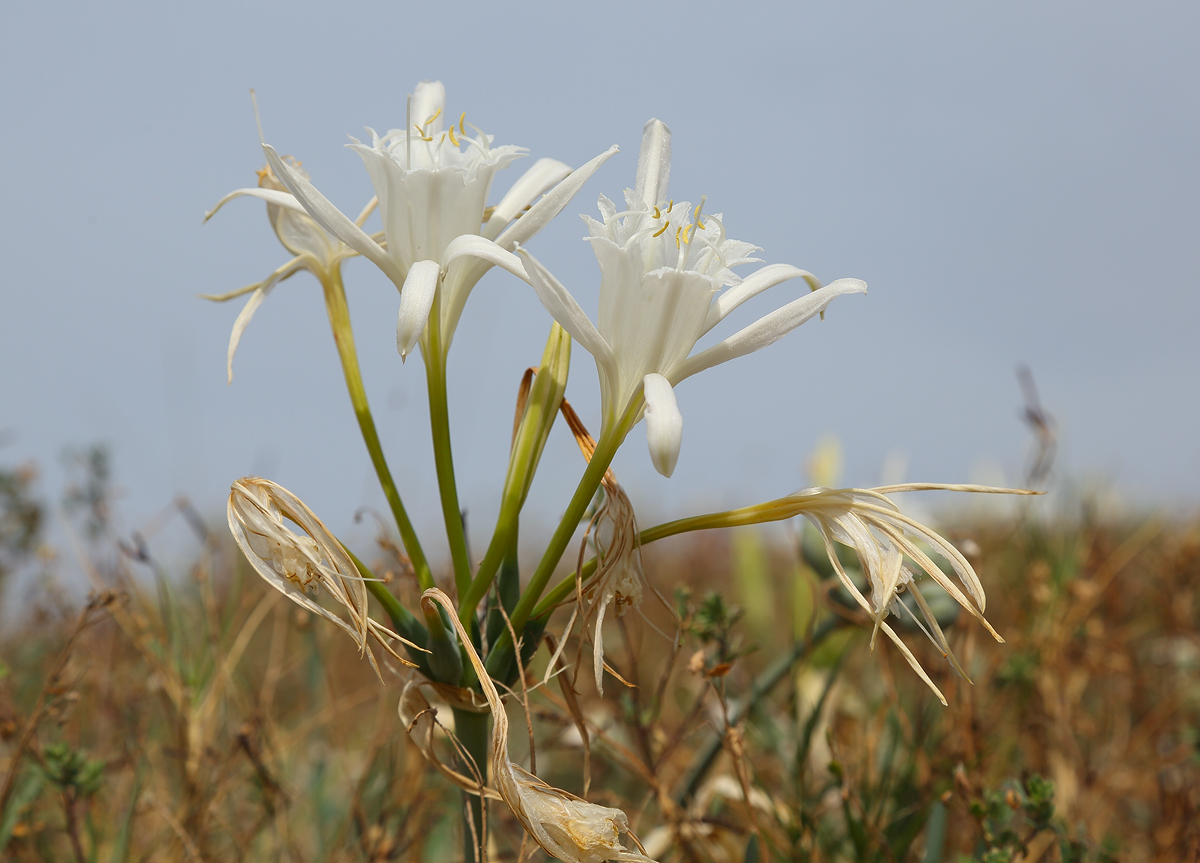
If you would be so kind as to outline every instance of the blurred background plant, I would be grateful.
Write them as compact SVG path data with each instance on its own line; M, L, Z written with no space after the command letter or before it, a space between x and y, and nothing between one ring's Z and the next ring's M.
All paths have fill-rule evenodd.
M584 746L589 749L590 800L627 809L650 854L663 861L832 860L876 861L1193 860L1200 846L1200 657L1196 576L1200 563L1200 521L1103 520L1084 499L1051 519L1015 514L946 519L947 533L976 560L990 593L989 617L1009 642L997 647L976 626L956 624L953 602L935 610L974 687L956 678L931 644L912 639L913 650L950 701L944 709L886 642L870 655L868 619L844 600L810 528L698 533L645 547L645 572L677 607L655 603L608 623L606 662L615 676L599 698L584 662L573 698L543 681L550 651L536 653L525 670L540 776L559 787L584 792ZM453 860L463 854L459 797L398 730L395 687L382 688L352 642L285 601L257 577L226 537L181 499L141 531L121 536L113 525L109 478L87 457L67 499L80 500L64 543L92 581L92 597L80 608L48 580L0 641L0 856L12 861L257 860ZM2 472L4 567L37 565L41 515L31 467ZM420 588L392 540L384 536L368 565L389 577L388 590L414 608ZM154 553L158 533L173 519L188 525L196 544L185 572L167 568ZM515 859L520 828L503 807L491 806L491 860Z

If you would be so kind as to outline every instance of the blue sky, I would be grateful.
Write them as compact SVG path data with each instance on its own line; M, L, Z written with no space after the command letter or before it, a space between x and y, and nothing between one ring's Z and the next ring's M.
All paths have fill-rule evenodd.
M804 485L804 460L824 434L842 439L846 484L875 485L886 463L906 462L906 479L950 482L1020 475L1029 445L1014 368L1029 365L1062 432L1060 475L1100 477L1143 503L1200 500L1200 353L1195 332L1200 313L1200 58L1195 5L1155 3L681 4L256 4L22 4L9 9L0 39L0 246L3 256L0 356L4 463L37 459L47 493L56 490L63 447L104 440L113 446L124 523L134 528L180 492L215 516L233 479L257 472L287 485L338 530L361 505L383 508L340 378L317 283L305 273L281 285L258 312L241 345L232 387L224 382L225 343L239 304L213 305L195 298L258 281L286 259L256 201L235 201L206 225L202 214L262 164L247 90L256 87L268 142L302 160L317 186L344 209L356 211L371 193L360 159L342 147L349 135L403 124L405 96L422 77L445 81L449 106L504 142L578 165L614 142L623 148L531 248L593 312L599 274L576 215L631 186L642 123L657 116L673 128L672 192L723 213L730 235L762 246L764 261L798 264L825 279L860 277L871 286L767 350L690 379L677 391L685 422L682 456L672 480L654 474L639 427L614 464L644 518L774 498ZM461 490L480 545L494 515L520 373L539 358L549 319L529 287L495 271L475 290L451 351L451 406ZM401 366L394 345L397 292L367 261L354 260L345 271L364 372L393 469L420 528L434 536L438 522L420 359ZM549 524L568 498L582 463L567 434L555 436L530 505L530 518ZM591 358L577 349L568 394L587 422L597 423L597 385ZM775 307L802 288L792 284L759 297L732 326ZM497 179L493 199L520 173L519 164Z

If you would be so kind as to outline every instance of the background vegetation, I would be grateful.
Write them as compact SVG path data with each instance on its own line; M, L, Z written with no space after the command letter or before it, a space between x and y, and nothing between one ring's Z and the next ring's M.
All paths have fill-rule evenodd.
M608 675L603 699L596 695L585 645L574 705L558 680L540 687L549 652L540 650L527 674L539 774L592 800L627 809L642 840L661 861L840 860L871 861L1194 860L1200 848L1200 608L1200 521L1102 520L1083 502L1053 520L1035 508L951 525L946 531L972 558L989 593L988 617L1009 642L1000 646L965 618L948 627L949 638L975 685L960 681L919 633L909 641L951 703L944 709L882 638L871 655L868 625L844 603L804 531L699 534L645 548L646 575L663 595L608 628ZM300 861L453 860L461 856L460 795L428 767L397 719L398 669L382 687L348 638L296 608L255 577L223 529L178 500L164 517L191 526L198 550L188 568L168 569L148 551L148 535L118 536L111 525L105 452L79 453L77 479L65 496L72 526L59 549L46 548L44 505L30 466L0 472L0 574L37 570L34 600L9 610L0 646L0 858L16 861ZM363 552L412 608L416 589L395 546L385 541ZM493 860L516 859L522 832L500 804L490 807ZM94 588L83 607L60 591L58 573L82 565ZM525 728L518 697L510 700L516 756ZM575 662L577 635L563 654Z

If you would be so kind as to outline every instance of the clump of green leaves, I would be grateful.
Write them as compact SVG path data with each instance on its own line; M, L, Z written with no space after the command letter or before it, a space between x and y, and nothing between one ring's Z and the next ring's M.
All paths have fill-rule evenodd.
M727 602L723 595L716 591L708 591L698 603L694 602L692 592L687 587L678 587L675 594L676 610L680 620L682 632L699 642L703 649L705 660L705 671L714 676L720 676L737 660L756 650L756 646L746 644L734 630L744 614L744 609Z
M1043 850L1050 845L1057 846L1062 863L1083 863L1088 860L1103 863L1113 860L1115 848L1107 847L1092 849L1084 842L1071 838L1065 824L1055 816L1054 783L1036 773L1029 776L1023 784L1014 782L990 791L971 803L970 811L980 827L983 840L973 858L981 863L1008 863L1018 855L1028 856L1034 843L1041 843Z
M69 792L77 799L90 797L96 793L102 785L105 767L104 762L89 759L84 751L75 749L64 743L56 743L46 746L42 753L43 771L48 780L64 792Z

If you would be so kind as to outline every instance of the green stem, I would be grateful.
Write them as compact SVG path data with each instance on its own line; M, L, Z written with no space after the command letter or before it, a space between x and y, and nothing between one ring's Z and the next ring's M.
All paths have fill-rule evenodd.
M512 501L505 499L501 505L501 509L491 541L473 579L466 590L459 594L459 618L466 627L473 618L476 608L487 592L509 549L519 518L521 500Z
M533 610L579 525L601 482L607 469L638 414L640 403L632 407L609 433L602 434L590 461L565 512L540 561L515 608L510 616L513 630L520 634L532 615ZM511 660L512 638L506 629L488 656L487 666L490 672L498 672Z
M433 586L433 578L414 528L407 515L384 456L361 377L340 268L334 267L323 285L327 312L354 411L373 465L398 528L402 542L414 568L419 584L423 590Z
M672 521L643 530L639 535L639 544L643 546L661 539L680 534L694 531L764 523L769 521L784 520L796 517L795 509L782 506L765 510L763 505L736 510L694 516ZM559 582L541 601L530 615L534 618L540 617L570 596L574 590L576 578L574 574ZM581 580L586 581L594 572L598 562L593 558L584 563L580 573Z
M456 487L450 436L446 380L446 361L441 342L439 300L435 299L427 326L427 341L424 352L435 465L444 520L454 571L456 589L459 597L465 596L470 584L470 566L465 533Z
M479 773L477 777L482 783L487 781L488 749L488 714L451 708L455 724L455 734L473 760ZM484 830L482 800L480 796L463 791L464 807L463 815L465 862L476 863L480 858L480 845L486 846L486 836ZM472 776L472 770L468 768L464 772Z

